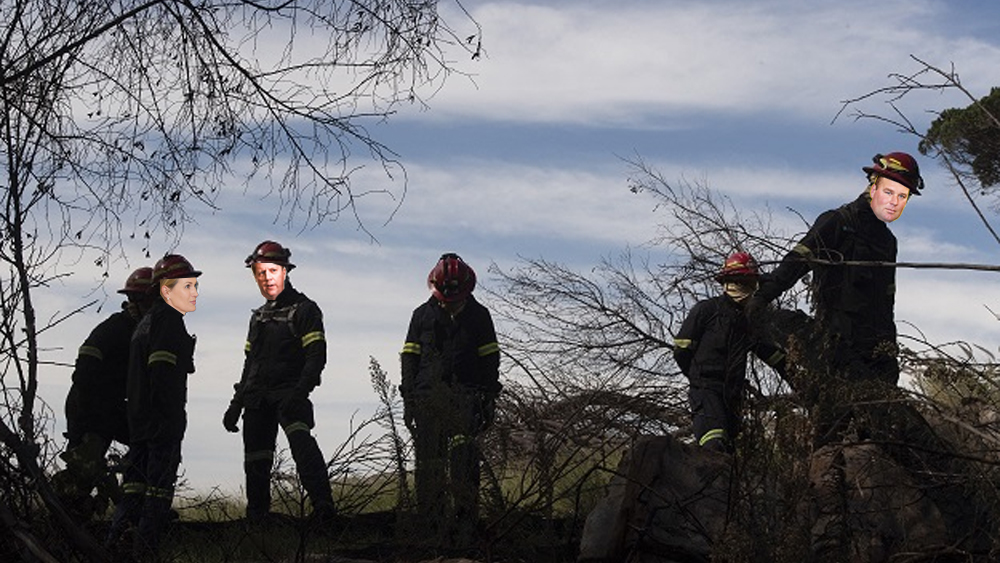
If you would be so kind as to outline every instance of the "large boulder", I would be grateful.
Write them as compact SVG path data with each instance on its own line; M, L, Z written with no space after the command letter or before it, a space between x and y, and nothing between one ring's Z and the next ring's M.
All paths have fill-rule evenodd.
M726 522L731 465L729 456L682 443L671 437L652 437L638 441L620 465L619 475L610 484L608 494L589 515L585 523L578 560L582 562L623 561L628 554L630 561L657 561L668 562L707 561L715 538L720 537Z
M800 527L818 561L875 562L941 560L960 555L963 561L988 561L990 529L967 486L953 476L928 475L903 465L876 445L864 442L850 445L838 444L819 449L807 458L809 490L798 496L802 501L762 498L765 503L797 502L794 518L778 526ZM637 442L620 466L619 474L608 487L608 495L595 507L585 522L578 559L582 563L629 561L633 563L675 563L708 562L723 549L731 555L735 547L725 545L736 525L729 500L735 490L760 480L745 473L733 484L733 458L680 442L671 436L645 438ZM757 542L778 541L795 535L783 529L778 538L758 537L750 539ZM781 495L754 491L758 495Z

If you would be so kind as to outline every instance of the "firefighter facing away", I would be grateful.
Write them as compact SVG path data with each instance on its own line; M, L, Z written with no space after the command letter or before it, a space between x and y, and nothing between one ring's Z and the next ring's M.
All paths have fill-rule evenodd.
M335 510L325 458L311 431L315 425L313 405L308 396L319 383L326 361L326 343L321 310L316 303L294 288L287 274L296 266L290 262L291 251L277 242L268 240L260 243L246 259L245 264L251 271L265 303L252 311L245 349L244 367L232 400L223 418L224 427L231 432L239 432L238 422L242 412L247 505L247 520L262 521L270 514L271 495L270 480L279 426L284 431L299 477L312 505L312 517L319 522L334 517Z
M781 371L785 357L781 349L773 345L755 342L751 336L742 304L757 291L759 271L756 261L746 252L735 252L729 256L715 278L722 286L723 294L697 302L683 322L674 340L674 359L689 381L689 403L692 413L694 434L699 445L713 450L731 452L739 430L746 383L747 354L752 351L769 365Z
M114 440L127 446L129 442L126 396L130 341L137 324L152 304L155 293L151 293L153 268L141 267L132 272L119 292L127 297L119 312L114 313L95 327L80 347L65 404L67 448L60 456L67 466L53 477L53 484L71 511L84 518L103 511L109 501L118 501L119 492L116 479L110 474L105 455Z
M418 512L434 537L447 543L463 543L474 540L477 515L480 466L480 452L476 437L493 422L496 398L501 388L499 381L499 347L491 314L472 295L476 282L475 271L456 254L443 254L428 275L427 284L433 295L413 311L401 356L401 393L404 403L404 419L414 441L416 498Z
M154 265L152 282L159 296L135 329L131 342L127 389L128 415L130 442L123 484L123 495L111 523L109 541L115 543L126 525L137 525L133 549L138 557L154 556L158 549L160 536L168 522L181 456L181 447L186 428L187 378L195 371L194 362L195 338L186 331L184 316L197 308L198 278L201 274L181 255L167 254Z

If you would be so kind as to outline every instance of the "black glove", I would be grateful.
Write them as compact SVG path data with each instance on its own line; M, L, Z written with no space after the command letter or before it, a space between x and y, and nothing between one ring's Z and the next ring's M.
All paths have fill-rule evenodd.
M406 395L403 395L403 403L404 407L403 412L404 424L412 436L416 430L415 416L414 413L415 408L414 401Z
M479 394L478 399L478 417L477 431L482 431L491 426L495 419L496 413L496 404L497 394L490 392L484 392Z
M769 301L757 295L754 295L747 299L743 308L744 314L752 330L759 330L765 323L769 306Z
M235 401L230 403L223 417L223 425L228 432L236 433L240 430L237 424L240 418L242 411L242 406Z

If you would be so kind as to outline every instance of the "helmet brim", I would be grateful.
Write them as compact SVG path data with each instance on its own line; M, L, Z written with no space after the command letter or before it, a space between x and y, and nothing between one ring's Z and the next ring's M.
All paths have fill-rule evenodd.
M866 166L861 169L867 174L885 177L897 182L909 189L911 194L916 195L921 195L919 186L914 184L912 179L906 177L893 171L869 166Z

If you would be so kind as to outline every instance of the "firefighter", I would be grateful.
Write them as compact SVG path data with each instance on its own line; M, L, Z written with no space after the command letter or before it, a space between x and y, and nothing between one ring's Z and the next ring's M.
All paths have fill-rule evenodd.
M152 267L143 267L135 270L127 278L123 288L117 291L127 297L121 308L94 328L79 349L71 384L65 403L67 448L60 456L67 466L53 477L53 484L70 510L83 519L102 513L110 501L117 501L119 493L116 479L110 473L105 456L113 441L128 446L129 438L126 404L126 389L129 359L129 344L136 325L152 304Z
M900 217L911 195L919 195L924 186L916 160L906 153L875 154L872 166L862 167L869 185L854 201L821 214L806 234L784 258L773 272L762 277L760 288L748 306L754 326L769 323L766 305L810 271L815 314L811 322L794 336L809 353L802 356L806 378L798 389L813 409L814 447L840 442L846 433L854 432L865 438L876 425L870 419L879 409L863 412L854 405L872 404L874 399L895 391L899 376L894 315L895 267L858 265L865 262L893 264L897 255L897 240L887 225ZM815 259L833 263L816 263Z
M746 383L747 353L752 351L768 364L780 371L783 367L785 353L778 347L753 341L742 306L757 290L760 275L756 261L746 252L735 252L729 256L714 279L722 285L723 294L699 302L692 308L674 339L674 357L677 364L689 381L689 402L692 414L695 439L700 446L717 451L732 452L740 426L742 406Z
M500 351L491 315L472 295L476 282L475 271L456 254L443 254L428 275L427 283L432 296L413 311L401 355L401 393L404 403L404 420L413 437L415 454L415 480L417 509L422 521L432 528L432 538L449 543L463 544L473 541L477 519L480 470L480 452L476 437L493 422L496 398L501 389L499 378Z
M181 255L167 254L153 268L153 286L157 289L159 297L137 326L131 342L127 390L129 428L131 441L127 456L122 499L118 505L110 527L109 542L116 542L126 525L137 525L134 537L133 554L140 558L154 557L158 549L160 537L172 513L171 507L181 456L181 447L186 428L187 378L194 370L195 337L187 332L184 316L197 308L198 278L201 274Z
M817 518L813 527L812 550L815 561L844 561L849 537L842 443L875 438L903 467L941 463L931 456L917 455L904 444L916 442L923 451L948 451L919 414L900 399L897 386L899 373L894 315L895 267L867 265L857 263L895 263L897 255L897 240L887 225L900 217L911 196L920 194L924 184L916 160L905 152L874 155L872 165L861 167L868 181L866 189L853 201L821 214L803 237L770 275L763 276L760 288L748 306L752 323L756 326L769 323L766 305L810 272L815 316L803 331L789 331L806 354L797 354L804 376L798 388L812 414L814 449L824 448L834 459L813 484Z
M230 432L239 432L238 422L242 413L247 504L246 515L249 522L263 522L269 517L271 500L270 480L279 425L285 433L300 480L312 504L312 518L318 522L328 521L336 513L325 459L311 431L315 427L314 410L309 395L320 382L326 359L326 344L321 310L316 303L293 287L287 274L296 266L290 262L291 251L277 242L268 240L260 243L246 259L245 264L251 271L266 304L252 311L246 345L243 371L230 404L223 417L223 426Z
M752 301L751 310L757 311L791 287L808 272L813 272L812 286L815 304L815 324L825 337L824 355L839 372L852 379L881 381L893 385L898 382L899 373L894 316L895 269L891 267L817 264L812 259L836 262L896 262L897 240L887 225L900 217L911 195L919 195L924 186L916 160L905 152L873 156L873 165L862 168L868 179L867 188L853 201L821 214L806 234L784 258L775 270L762 278L760 288Z

